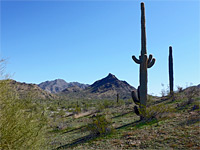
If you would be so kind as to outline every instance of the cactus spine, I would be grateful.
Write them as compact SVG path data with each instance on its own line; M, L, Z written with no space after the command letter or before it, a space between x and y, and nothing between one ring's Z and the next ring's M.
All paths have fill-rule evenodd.
M145 10L144 3L141 3L141 54L138 59L134 56L132 56L132 58L135 62L136 63L140 65L140 84L137 91L137 95L134 90L132 93L132 95L133 101L137 104L135 105L139 105L140 109L140 111L139 111L137 106L134 107L135 113L141 117L142 120L145 116L145 111L147 100L147 68L151 68L154 65L155 61L155 60L152 55L149 55L149 57L147 57L146 43L146 39L145 22Z
M173 84L174 80L173 75L173 59L172 52L172 48L170 45L169 50L169 80L170 90L170 94L173 98L174 93L173 90Z

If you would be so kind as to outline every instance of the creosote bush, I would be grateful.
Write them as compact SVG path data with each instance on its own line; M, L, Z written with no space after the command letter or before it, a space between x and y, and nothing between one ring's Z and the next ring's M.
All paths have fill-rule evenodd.
M160 120L164 119L165 118L170 117L171 113L175 112L175 109L163 104L156 104L158 105L154 105L147 107L146 108L146 112L144 112L139 109L139 111L145 119L145 121L149 121L153 119Z
M108 119L106 115L102 115L98 114L97 115L93 115L90 119L90 121L88 125L87 124L87 128L91 133L93 135L105 135L110 133L114 131L114 128L112 127L112 123L111 119Z
M44 149L46 148L45 143L45 133L46 119L45 112L43 108L43 107L38 104L34 103L33 104L31 100L26 99L22 100L18 98L16 93L9 87L9 80L1 80L0 83L0 149L5 150L9 149L14 150L12 149L21 150L29 150L27 149L36 150Z

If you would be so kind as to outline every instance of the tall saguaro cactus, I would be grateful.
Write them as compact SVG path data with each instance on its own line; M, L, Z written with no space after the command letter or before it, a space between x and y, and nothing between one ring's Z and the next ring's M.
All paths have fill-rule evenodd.
M172 52L172 48L170 45L169 50L169 79L170 91L170 95L173 96L174 95L173 88L174 85L173 84L174 80L173 75L173 57Z
M152 55L149 55L149 57L147 57L146 43L146 39L145 22L145 10L144 3L141 3L141 54L138 59L134 56L132 56L132 58L135 62L136 63L140 65L140 85L138 86L137 95L134 90L132 93L133 102L134 101L140 107L140 111L139 111L137 106L134 107L135 112L136 114L141 116L141 120L144 117L147 100L147 68L151 68L154 65L155 61L155 60ZM143 114L140 113L143 112Z

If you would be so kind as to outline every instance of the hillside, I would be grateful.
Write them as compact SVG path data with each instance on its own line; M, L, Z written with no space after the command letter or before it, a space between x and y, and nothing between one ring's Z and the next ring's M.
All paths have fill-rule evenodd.
M56 116L56 121L52 122L52 129L49 133L49 143L50 149L72 149L76 150L89 149L96 149L100 150L105 149L159 149L200 149L200 132L199 128L200 118L200 89L198 86L194 86L175 93L175 101L168 97L161 97L158 99L149 99L151 105L147 107L149 119L145 121L139 121L139 118L133 111L134 104L127 100L118 102L110 100L110 101L103 100L100 102L93 100L87 102L87 107L84 100L77 101L76 104L72 102L66 102L69 107L62 110L59 106L54 112ZM95 134L97 129L101 131L100 128L107 130L108 134ZM67 113L62 113L69 110L73 110L70 115L64 115ZM77 107L81 108L78 112ZM95 124L95 119L98 123Z
M127 99L131 98L131 91L136 90L135 88L130 85L125 81L123 81L119 80L116 76L110 73L109 73L107 77L104 78L94 82L93 84L84 89L78 88L77 86L73 88L77 90L72 90L69 88L67 88L61 92L61 94L66 96L67 97L74 98L95 99L116 99L117 94L119 94L119 97L122 99Z
M30 84L18 82L14 80L10 80L10 86L12 89L13 90L19 95L19 98L25 98L30 97L34 99L56 99L59 98L55 95L47 92L43 90L35 84Z

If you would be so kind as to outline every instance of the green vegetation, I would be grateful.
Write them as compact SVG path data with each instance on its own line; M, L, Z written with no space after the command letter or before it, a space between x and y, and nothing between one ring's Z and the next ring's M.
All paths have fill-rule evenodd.
M40 148L45 149L47 145L45 145L46 140L45 137L45 128L47 121L47 120L44 108L40 105L34 102L33 102L29 99L25 99L23 100L18 98L17 94L13 91L11 87L9 87L9 80L2 80L0 83L0 149L6 150L7 149L18 149L22 150L33 149L37 150L42 149Z
M133 113L134 104L129 99L118 105L115 100L88 100L88 106L86 113L83 108L85 100L78 100L78 104L82 108L78 115L74 113L74 114L63 117L61 117L57 112L54 127L49 128L49 135L51 137L49 140L49 144L52 149L58 148L59 149L125 149L161 149L165 148L170 149L174 148L177 149L195 149L199 147L199 136L200 134L198 125L199 121L200 111L199 107L200 97L198 94L194 95L193 100L189 105L185 89L182 93L175 93L175 101L171 101L170 97L160 97L149 96L150 103L146 106L146 120L139 121L139 117ZM77 100L65 102L72 106L71 103L77 103ZM101 107L101 112L99 108L99 107Z
M91 133L93 135L105 135L109 133L113 132L112 121L109 119L108 119L106 115L102 115L98 114L97 115L93 115L90 119L90 121L88 125L87 124L87 128Z

